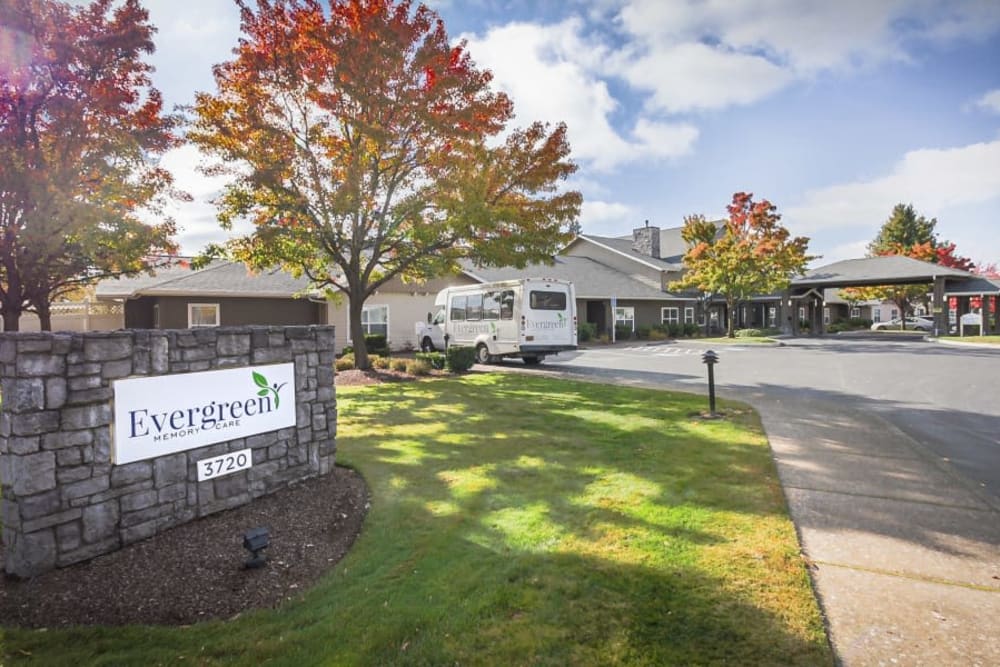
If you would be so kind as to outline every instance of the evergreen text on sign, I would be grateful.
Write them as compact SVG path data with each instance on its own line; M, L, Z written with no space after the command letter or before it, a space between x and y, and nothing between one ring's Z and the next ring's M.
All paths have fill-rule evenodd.
M288 427L296 424L294 363L120 380L114 383L114 431L113 464L120 465Z

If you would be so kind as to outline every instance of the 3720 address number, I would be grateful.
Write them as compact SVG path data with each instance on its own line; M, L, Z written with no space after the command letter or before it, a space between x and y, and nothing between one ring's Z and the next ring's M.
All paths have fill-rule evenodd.
M199 482L223 476L243 470L252 468L252 449L245 449L239 451L225 454L215 457L201 460L197 462L198 478Z

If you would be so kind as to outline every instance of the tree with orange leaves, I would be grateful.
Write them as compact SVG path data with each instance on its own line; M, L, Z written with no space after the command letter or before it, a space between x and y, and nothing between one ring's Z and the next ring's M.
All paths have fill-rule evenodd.
M150 67L141 58L153 51L152 35L154 30L138 0L96 0L82 7L55 0L10 0L0 3L0 310L6 331L18 330L21 312L36 311L44 331L51 328L49 305L62 295L106 277L133 274L150 269L157 255L174 251L172 223L144 224L139 211L161 212L165 197L172 194L169 174L155 165L152 158L180 142L173 131L178 119L163 114L160 95L150 84Z
M696 288L704 292L724 296L727 306L727 336L735 337L736 304L755 295L766 294L785 288L794 276L802 273L812 257L806 254L809 238L795 237L782 225L776 207L767 200L754 202L751 193L738 192L733 195L732 203L728 206L729 218L720 229L700 215L686 217L681 234L688 247L683 259L686 272L680 280L670 284L672 290Z
M192 140L220 160L213 169L235 177L219 201L221 223L228 228L235 219L249 217L255 225L253 233L217 248L257 269L278 264L328 292L347 297L351 335L357 368L369 367L361 316L364 302L391 278L418 281L456 269L458 259L471 258L484 265L521 265L546 259L564 242L579 213L581 195L557 187L574 170L563 124L551 129L539 123L501 135L514 113L508 96L492 89L490 72L477 69L463 43L451 46L441 19L426 6L386 0L333 0L328 9L318 0L260 0L255 10L240 1L243 34L233 59L214 68L218 93L197 95Z

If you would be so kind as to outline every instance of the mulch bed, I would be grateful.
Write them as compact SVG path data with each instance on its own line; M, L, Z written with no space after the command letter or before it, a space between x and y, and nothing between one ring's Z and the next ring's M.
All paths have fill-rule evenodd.
M113 553L24 581L0 577L0 624L35 628L98 624L103 625L148 624L185 625L216 618L228 619L250 609L275 607L305 592L347 553L359 532L369 505L367 486L354 470L339 467L324 477L305 481L241 507L199 519ZM267 565L260 569L243 569L248 554L242 547L243 532L262 525L271 531Z

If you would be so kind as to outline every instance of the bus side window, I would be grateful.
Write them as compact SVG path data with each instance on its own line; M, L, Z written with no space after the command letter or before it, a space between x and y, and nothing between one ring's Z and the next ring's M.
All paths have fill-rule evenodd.
M483 294L473 294L467 296L466 311L466 319L472 321L477 321L482 319L483 311Z
M464 321L466 318L466 296L462 295L463 296L456 296L452 297L450 307L450 319L453 321Z
M499 319L499 304L498 293L494 292L488 292L484 294L483 301L483 320L495 320Z
M514 294L513 290L505 290L500 293L500 320L509 320L513 319Z

